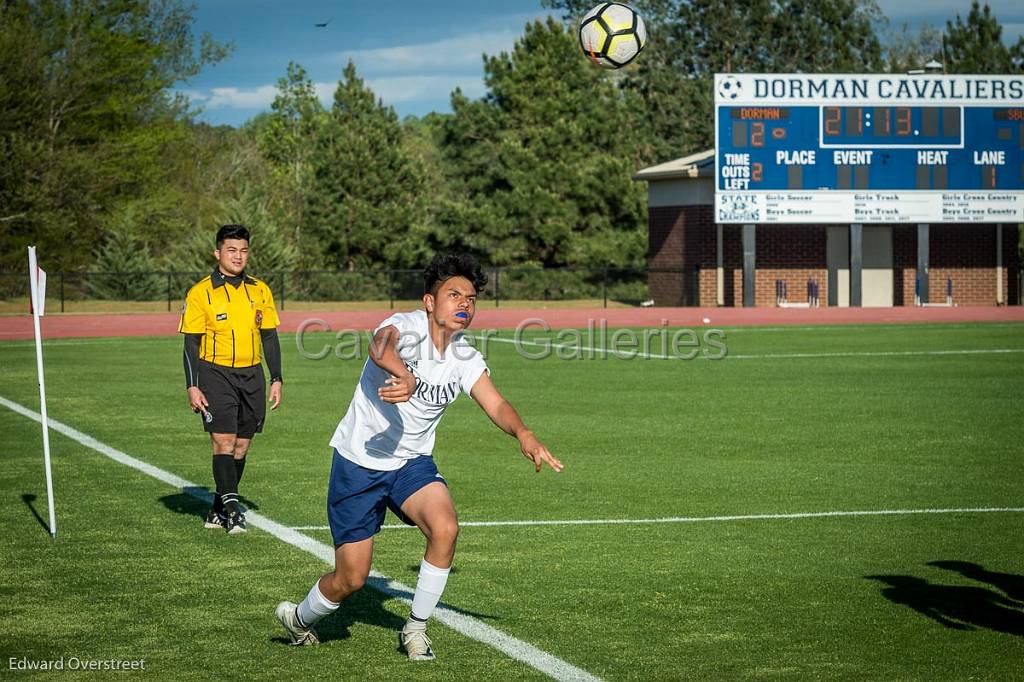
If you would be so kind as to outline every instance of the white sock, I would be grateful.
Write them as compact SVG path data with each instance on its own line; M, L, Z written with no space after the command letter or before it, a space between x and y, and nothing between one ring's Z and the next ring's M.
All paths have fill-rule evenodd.
M417 621L424 623L430 616L438 603L445 588L450 568L439 568L422 559L420 570L412 603L411 616L410 622L415 625Z
M309 627L319 620L339 609L339 603L332 602L325 597L319 589L319 579L310 590L306 597L297 607L297 615L301 625Z

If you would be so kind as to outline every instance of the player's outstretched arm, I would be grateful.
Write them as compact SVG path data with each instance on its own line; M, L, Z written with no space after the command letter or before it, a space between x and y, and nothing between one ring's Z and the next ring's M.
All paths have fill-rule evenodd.
M516 410L500 393L485 371L472 387L471 395L494 423L501 429L518 440L524 456L534 463L536 472L540 472L544 462L556 472L562 472L563 464L551 455L548 450L525 425Z
M378 396L387 403L398 403L408 401L415 391L416 385L416 379L408 369L398 353L397 346L400 336L399 330L393 325L389 325L378 330L374 336L370 346L370 357L373 362L383 369L391 374L384 387L378 388Z

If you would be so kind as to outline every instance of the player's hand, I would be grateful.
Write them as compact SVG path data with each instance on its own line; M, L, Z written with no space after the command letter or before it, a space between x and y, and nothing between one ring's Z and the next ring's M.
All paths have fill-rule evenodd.
M526 458L532 460L535 466L535 471L539 473L543 463L546 463L557 473L562 471L563 467L562 463L557 459L553 457L546 447L536 438L532 432L528 430L523 430L518 437L522 452Z
M379 397L386 402L391 403L398 403L408 401L414 393L416 386L416 381L415 377L412 373L408 371L399 376L392 376L385 381L385 386L377 390Z
M188 393L190 408L195 412L205 411L208 406L208 402L203 392L198 387L194 386L188 388Z
M282 381L275 381L271 383L269 391L268 402L271 403L271 410L276 410L281 403L282 393Z

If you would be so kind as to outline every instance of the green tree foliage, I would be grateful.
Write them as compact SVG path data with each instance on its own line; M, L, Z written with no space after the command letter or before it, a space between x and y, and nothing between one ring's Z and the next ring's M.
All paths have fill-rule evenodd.
M320 131L311 160L313 178L308 213L308 230L316 239L327 265L347 269L378 267L382 264L403 267L421 263L424 249L424 172L404 148L401 126L393 109L382 104L358 76L354 65L349 62L337 87L331 112Z
M276 272L294 270L299 262L299 254L286 229L281 227L282 223L271 209L268 201L260 195L258 191L250 187L243 187L241 195L226 202L219 223L224 224L242 224L248 228L251 234L249 263L246 270L257 276L267 277Z
M1013 46L1007 46L1002 39L1002 27L988 5L981 6L977 0L973 0L970 11L965 21L958 13L954 21L947 21L941 60L949 73L970 73L1015 74L1024 71L1024 37L1019 38Z
M289 62L286 76L278 80L278 92L271 106L271 111L254 132L258 138L261 151L270 164L271 177L267 187L278 199L272 203L279 205L282 219L291 231L293 244L302 245L307 265L315 265L319 258L313 242L304 238L303 227L306 220L306 211L313 185L313 169L312 156L321 130L328 122L327 114L317 97L314 85L300 65Z
M101 299L116 300L156 300L166 295L166 281L155 273L155 260L151 254L151 247L139 238L137 226L140 217L134 210L128 208L117 212L105 227L105 240L96 253L93 273L87 276L86 287L92 297Z
M204 36L197 54L190 30L191 9L176 0L7 0L0 4L0 102L4 114L0 128L0 174L0 216L5 228L0 235L1 268L17 267L25 243L39 243L44 261L59 255L58 267L74 267L86 264L107 223L104 213L130 199L141 197L166 182L159 160L164 150L181 142L183 129L176 124L185 114L182 102L170 95L170 86L224 55L224 49Z
M168 234L163 232L160 267L179 273L192 275L209 271L214 263L215 235L220 226L228 223L245 225L252 233L253 243L250 252L249 270L255 275L299 268L301 264L294 234L288 229L289 221L287 207L274 200L276 186L272 170L260 151L259 138L252 127L221 137L222 130L199 126L196 130L206 132L207 145L193 144L188 148L196 154L194 168L182 168L179 172L195 176L196 183L205 179L209 187L188 187L189 205L198 200L205 204L201 209L187 215L188 230L169 239ZM211 147L216 155L204 160L204 154L211 154Z
M457 91L453 96L454 115L446 122L443 146L457 199L441 217L444 230L437 235L444 246L472 249L494 265L535 263L550 267L641 263L646 245L646 214L643 188L629 179L642 157L643 145L635 127L634 107L638 104L605 73L581 58L575 36L554 20L530 23L511 53L485 58L485 80L490 93L480 101L469 101Z

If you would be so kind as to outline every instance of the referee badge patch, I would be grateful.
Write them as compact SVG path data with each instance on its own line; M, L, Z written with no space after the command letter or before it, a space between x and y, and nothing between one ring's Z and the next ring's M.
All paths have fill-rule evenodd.
M227 320L228 316L226 312L224 313L219 313L215 316L217 321L222 321Z
M263 312L258 310L255 315L255 324L258 328L262 326L261 325L263 320Z

